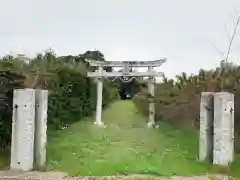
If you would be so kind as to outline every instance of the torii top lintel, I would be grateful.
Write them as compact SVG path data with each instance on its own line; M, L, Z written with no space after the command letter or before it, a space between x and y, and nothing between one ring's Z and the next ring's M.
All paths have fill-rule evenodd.
M149 66L153 67L157 67L162 65L162 64L166 62L166 60L165 58L163 59L151 61L100 61L90 60L86 59L86 60L90 65L91 66L111 67L121 67L124 65L122 64L127 64L131 67L149 67Z

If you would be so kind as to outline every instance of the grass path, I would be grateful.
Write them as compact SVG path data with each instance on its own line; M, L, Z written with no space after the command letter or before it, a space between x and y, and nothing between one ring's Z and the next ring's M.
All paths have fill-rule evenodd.
M192 134L187 134L175 129L169 125L162 123L159 129L147 129L145 123L146 119L137 112L132 101L120 101L113 104L104 111L103 118L107 128L101 128L94 126L92 122L88 121L81 121L64 130L57 132L49 139L48 146L48 169L52 169L67 172L72 175L94 175L98 176L103 175L114 175L118 173L125 174L139 173L156 174L165 176L180 175L194 175L204 173L209 171L210 167L205 164L197 163L197 137Z
M197 160L197 149L198 143L196 134L191 134L177 129L165 123L161 123L159 129L147 129L145 122L146 118L136 111L134 104L130 101L120 101L113 104L103 112L104 123L108 125L105 129L94 126L90 118L72 125L68 128L57 132L49 132L49 136L47 149L48 157L47 170L52 170L66 172L74 176L86 176L91 175L98 176L105 175L128 174L148 174L164 176L194 176L200 174L204 174L208 172L219 173L226 172L231 175L236 177L240 177L240 160L239 156L234 164L229 168L212 167L205 163L199 163ZM0 170L8 169L9 163L9 150L0 152Z

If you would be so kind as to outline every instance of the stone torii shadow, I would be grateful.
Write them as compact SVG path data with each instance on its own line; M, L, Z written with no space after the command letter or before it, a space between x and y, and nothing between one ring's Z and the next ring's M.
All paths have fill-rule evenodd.
M154 99L155 95L155 77L161 77L165 74L162 72L156 72L154 71L154 67L158 67L162 65L162 64L166 62L166 58L158 60L152 61L105 61L87 60L85 61L89 63L89 65L93 67L97 67L97 70L94 72L88 72L87 76L89 77L93 77L97 78L97 97L96 118L94 124L104 127L104 124L102 120L102 99L103 83L103 79L106 78L112 77L124 79L124 77L130 77L130 79L134 79L131 77L148 77L148 86L150 95L150 99ZM149 106L149 120L147 124L148 127L153 127L155 124L155 103L154 101L150 101ZM103 67L122 67L122 72L108 72L104 71ZM148 70L145 72L130 72L130 70L134 67L148 67Z

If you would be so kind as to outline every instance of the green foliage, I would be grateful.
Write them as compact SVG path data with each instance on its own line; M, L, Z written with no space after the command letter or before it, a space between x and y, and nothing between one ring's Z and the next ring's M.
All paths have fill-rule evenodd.
M75 121L78 120L84 116L86 112L86 109L88 109L88 102L89 96L87 96L87 92L89 88L88 84L87 83L87 78L80 73L75 72L70 69L66 68L63 68L59 70L57 77L58 77L56 81L56 86L49 96L49 114L48 112L49 120L49 124L53 124L57 127L61 127L62 125L70 123L75 120Z
M191 130L195 130L199 128L200 100L201 92L214 92L225 91L230 92L235 94L235 109L238 109L240 106L240 66L232 66L231 69L223 68L217 68L213 70L206 71L202 69L200 70L198 75L193 75L189 76L185 73L181 73L180 75L176 76L176 80L168 79L165 76L162 83L156 85L155 93L156 105L156 115L157 119L166 119L174 124ZM148 104L147 89L143 89L141 93L133 100L141 112L147 115L148 113ZM240 152L240 111L235 111L235 134L236 148L237 152Z
M87 64L85 61L85 54L88 58L92 57L98 60L104 60L103 54L98 51L88 51L82 55L74 56L65 56L57 57L51 49L45 52L45 54L38 54L35 58L31 59L29 64L23 62L22 57L5 56L0 62L0 80L1 84L0 89L0 145L5 147L9 144L11 135L12 104L13 92L14 89L27 87L28 88L37 88L48 89L49 93L48 108L48 124L50 128L58 129L71 123L83 119L83 117L90 115L95 110L96 104L96 85L93 80L86 76L87 70ZM109 81L104 82L103 99L103 105L106 106L112 101L117 98L117 88L110 85Z
M8 145L10 141L11 133L11 127L12 123L11 119L12 115L12 104L13 90L15 89L24 87L23 83L24 77L10 71L0 71L0 84L1 82L0 89L0 147L2 146L4 147ZM5 68L6 68L6 63L5 63L0 62L0 67L3 67L3 63ZM8 68L10 67L9 65Z

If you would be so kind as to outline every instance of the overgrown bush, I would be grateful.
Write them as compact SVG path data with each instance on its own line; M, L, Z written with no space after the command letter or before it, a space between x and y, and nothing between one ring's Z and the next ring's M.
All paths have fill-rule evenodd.
M89 113L90 102L89 101L90 97L88 92L91 87L90 87L88 78L80 73L73 71L66 67L59 69L57 76L54 89L50 92L48 114L49 124L53 125L56 127L60 127L64 125L80 119L85 116Z
M200 100L201 92L214 92L225 91L230 92L235 94L235 138L236 142L235 145L237 152L240 152L240 113L237 108L240 107L240 66L235 66L234 68L228 69L222 69L218 68L210 71L200 70L198 75L187 76L186 73L182 73L181 75L177 76L175 81L171 79L164 78L164 81L161 83L156 85L155 93L156 105L156 120L167 120L173 124L186 128L193 130L199 130ZM147 94L148 90L144 89L139 95L135 97L134 101L139 110L146 115L148 115L148 101Z
M12 116L12 106L13 94L13 90L17 88L22 88L24 87L23 80L24 82L24 77L12 72L8 71L0 71L0 147L5 147L9 145L10 140L11 136Z
M74 56L65 56L57 57L52 51L48 51L43 55L39 55L35 58L30 60L29 64L24 63L21 59L9 56L0 61L0 84L1 82L0 91L0 146L4 147L10 144L11 136L12 106L13 94L13 90L19 88L40 88L49 90L48 105L48 121L49 129L53 128L58 129L73 122L80 120L94 112L96 107L96 85L93 80L86 76L87 68L87 64L84 60L84 55ZM113 86L107 80L104 82L103 99L103 106L107 106L112 101L118 97L117 88ZM98 51L87 51L87 56L95 53L103 60L103 55Z

